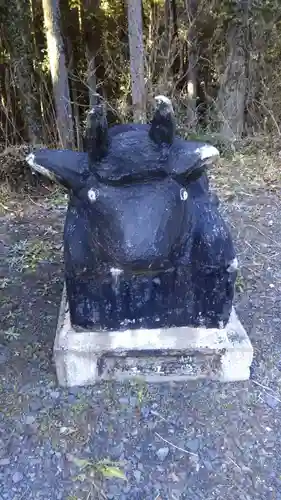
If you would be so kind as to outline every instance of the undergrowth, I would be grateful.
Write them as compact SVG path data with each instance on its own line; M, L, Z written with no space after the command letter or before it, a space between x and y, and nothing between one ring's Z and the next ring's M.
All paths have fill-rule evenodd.
M51 240L41 240L22 240L16 243L12 246L8 255L8 262L9 266L12 270L20 272L27 271L35 271L39 263L44 261L48 261L52 260L53 254L53 246Z

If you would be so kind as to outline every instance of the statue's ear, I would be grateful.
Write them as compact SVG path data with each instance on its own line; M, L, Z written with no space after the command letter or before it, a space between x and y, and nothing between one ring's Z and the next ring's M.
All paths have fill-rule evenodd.
M179 182L183 182L186 185L200 178L210 165L216 162L220 155L218 149L209 144L193 141L185 141L181 139L176 139L176 140L169 156L169 168L173 177L178 179Z
M103 102L101 102L101 98L97 94L97 104L88 112L87 119L86 129L85 134L85 148L89 158L89 166L91 170L94 166L94 163L100 160L106 156L108 152L109 142L108 125L105 106Z
M164 96L157 96L155 99L155 110L151 125L149 132L149 135L152 141L159 145L171 145L174 141L176 130L176 126L174 112L171 100Z
M88 172L88 159L87 154L68 150L39 149L31 153L26 157L26 161L32 169L71 190L80 189L83 178L83 173Z

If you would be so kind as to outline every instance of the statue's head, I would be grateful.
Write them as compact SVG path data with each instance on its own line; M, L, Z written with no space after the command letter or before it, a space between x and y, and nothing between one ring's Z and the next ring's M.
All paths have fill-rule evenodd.
M93 193L98 182L118 186L154 178L171 177L184 184L199 178L206 169L208 165L213 163L219 156L218 149L208 144L195 141L186 141L176 136L176 124L174 111L170 99L164 96L156 96L155 101L155 109L151 124L146 125L138 124L121 125L108 129L105 105L99 98L96 104L87 115L87 123L85 137L86 152L82 153L68 150L54 150L46 149L36 150L27 156L27 162L33 169L66 187L69 191L80 196L89 192L88 198L94 199Z

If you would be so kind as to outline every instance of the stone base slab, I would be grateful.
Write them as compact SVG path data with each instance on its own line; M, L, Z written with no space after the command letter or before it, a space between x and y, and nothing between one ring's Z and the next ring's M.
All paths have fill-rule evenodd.
M214 329L183 327L132 330L107 332L74 329L71 324L65 292L64 291L60 311L54 347L54 357L59 384L66 387L90 385L101 380L120 380L140 378L150 382L173 381L182 381L198 379L209 379L223 381L241 381L249 379L251 365L253 358L253 349L250 341L234 310L226 327L222 329Z

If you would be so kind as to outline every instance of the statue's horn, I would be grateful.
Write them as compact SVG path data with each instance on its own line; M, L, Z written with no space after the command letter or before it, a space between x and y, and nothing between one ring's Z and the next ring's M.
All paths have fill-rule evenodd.
M86 148L89 158L89 164L90 168L93 163L100 160L107 155L108 151L109 142L108 133L108 125L105 106L98 94L96 94L97 99L97 103L93 107L88 113L87 117L87 121L85 137Z
M150 137L156 144L163 145L171 145L174 140L176 128L174 111L171 100L164 96L156 96L155 99L155 110L151 125L149 132Z

